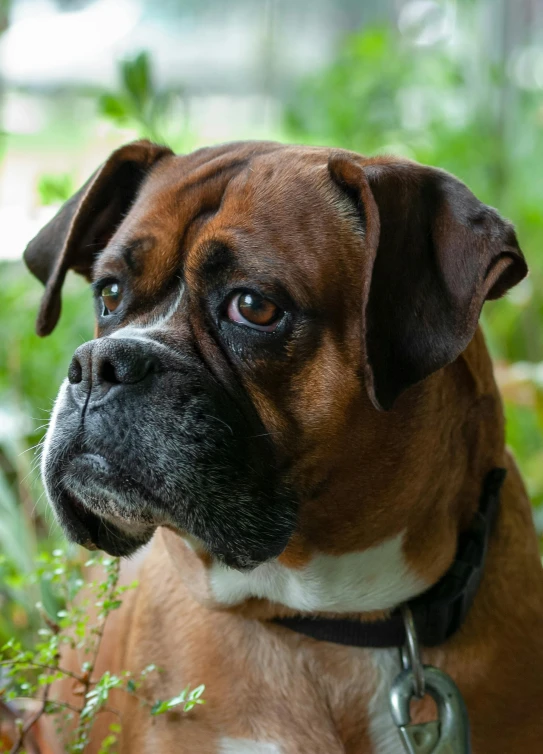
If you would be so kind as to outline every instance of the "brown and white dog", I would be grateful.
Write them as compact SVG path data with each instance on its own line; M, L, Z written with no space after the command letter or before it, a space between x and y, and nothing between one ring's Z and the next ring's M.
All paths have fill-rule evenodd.
M491 538L483 580L464 625L446 644L423 652L424 661L444 669L455 679L468 705L475 754L535 754L543 751L543 576L529 502L512 457L505 449L503 410L478 320L484 300L497 298L522 279L528 271L511 226L448 173L396 158L366 158L347 151L254 142L223 145L180 156L143 140L118 149L27 247L26 262L47 287L37 323L40 336L51 332L59 316L61 287L69 268L92 279L96 302L96 338L77 349L53 411L43 456L43 476L55 513L71 540L118 555L130 555L152 539L139 572L139 589L129 598L107 643L103 661L109 668L138 670L152 662L164 668L148 689L153 698L171 697L187 684L205 683L207 704L186 715L173 713L154 720L132 700L125 702L122 753L275 754L393 754L403 750L388 708L388 689L399 668L397 649L359 649L311 639L270 621L273 617L301 614L375 619L437 583L454 559L459 537L476 513L484 477L493 466L507 468L498 521ZM417 720L429 714L423 702Z

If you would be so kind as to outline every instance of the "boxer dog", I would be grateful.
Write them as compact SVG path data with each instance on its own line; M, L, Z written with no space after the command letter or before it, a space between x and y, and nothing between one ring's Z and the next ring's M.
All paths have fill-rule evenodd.
M43 453L43 478L54 512L71 541L127 557L152 540L139 571L139 588L125 603L104 649L107 668L137 671L152 662L164 670L149 682L149 698L168 698L188 684L206 683L206 705L154 719L131 698L125 701L120 752L127 754L394 754L404 751L388 707L389 689L400 668L397 648L368 648L306 636L278 620L301 616L363 624L388 620L398 607L424 594L450 570L462 538L477 514L485 477L495 467L507 470L480 583L469 610L450 638L421 652L424 661L446 671L457 683L470 714L474 754L535 754L543 751L543 577L529 501L512 457L504 446L504 413L478 320L484 301L500 297L528 273L512 227L448 173L395 157L367 158L348 151L255 142L222 145L179 156L165 147L142 141L119 148L26 248L25 261L46 287L37 323L38 335L49 334L60 316L61 286L70 268L91 280L96 310L96 338L76 349L51 417ZM414 722L432 716L426 698L415 713Z

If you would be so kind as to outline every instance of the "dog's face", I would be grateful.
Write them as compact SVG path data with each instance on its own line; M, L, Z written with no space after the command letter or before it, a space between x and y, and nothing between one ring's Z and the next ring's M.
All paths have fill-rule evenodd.
M211 555L236 568L251 568L281 553L299 525L301 507L333 482L335 460L348 440L353 411L370 426L407 389L455 359L472 338L484 299L498 296L524 276L526 268L511 227L481 203L460 183L441 171L391 159L366 160L352 153L263 143L234 144L180 156L144 141L119 149L28 246L25 260L47 287L38 322L40 335L51 331L60 313L60 288L69 267L91 278L96 304L96 338L77 349L57 401L45 445L42 470L49 498L70 539L120 555L130 554L161 525L198 539Z

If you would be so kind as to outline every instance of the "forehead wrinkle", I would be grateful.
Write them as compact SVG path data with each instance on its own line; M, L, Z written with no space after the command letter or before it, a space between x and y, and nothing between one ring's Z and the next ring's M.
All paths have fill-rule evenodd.
M107 273L116 272L122 274L129 270L127 263L121 248L117 245L111 245L111 243L106 248L96 259L93 266L93 278L99 278Z
M142 255L151 251L156 244L156 238L151 235L136 238L121 245L120 252L129 270L137 274L141 269L142 259Z
M173 197L176 193L189 191L203 187L210 181L217 181L222 185L222 179L228 180L235 174L241 171L248 163L248 158L237 155L225 154L192 167L187 156L175 156L170 159L159 162L143 183L132 207L136 208L140 205L145 206L156 201L156 197L160 194L163 198Z
M160 288L168 282L176 272L180 265L180 261L178 252L177 235L163 232L161 241L155 245L153 249L144 258L144 268L143 273L140 277L140 284L143 290L149 293Z
M248 159L238 159L225 163L223 159L217 160L213 160L196 170L184 184L181 188L184 191L193 190L197 188L202 187L209 181L216 181L223 185L219 179L224 178L228 181L235 175L242 171L248 164ZM226 186L224 184L223 191Z
M183 158L173 165L171 159L151 175L140 192L125 221L123 230L144 228L159 239L151 256L154 265L170 274L175 266L181 263L188 247L192 245L194 224L198 225L197 233L220 208L224 192L231 179L247 166L247 159L221 157L204 163L187 175L183 173ZM150 260L146 258L146 268Z

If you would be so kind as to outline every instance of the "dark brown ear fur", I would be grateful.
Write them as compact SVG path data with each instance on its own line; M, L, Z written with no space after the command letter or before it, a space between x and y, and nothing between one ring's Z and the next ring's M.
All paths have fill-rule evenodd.
M467 346L474 335L484 301L500 297L527 275L527 267L512 226L493 209L481 203L465 185L444 171L408 162L378 159L362 164L342 153L334 153L328 162L332 179L358 202L366 234L366 250L369 257L363 289L365 376L369 395L376 407L389 409L402 391L455 360Z
M96 255L104 248L133 201L143 178L151 166L164 156L173 152L169 149L144 140L129 144L115 151L101 168L95 172L80 190L64 204L57 214L28 245L24 254L24 259L28 267L46 286L36 325L36 332L42 336L51 333L59 318L61 306L61 290L68 269L72 269L88 278Z

